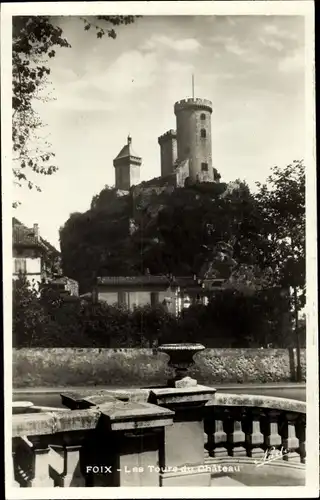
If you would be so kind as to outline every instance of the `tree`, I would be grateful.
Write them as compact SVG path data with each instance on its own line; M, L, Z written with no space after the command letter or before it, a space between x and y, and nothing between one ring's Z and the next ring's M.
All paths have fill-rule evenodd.
M147 268L153 274L194 275L215 275L219 277L227 278L241 265L253 266L257 270L266 268L269 261L266 256L269 242L262 230L256 201L245 183L238 181L230 186L208 183L177 189L173 192L163 192L147 198L143 191L138 197L133 195L119 196L116 189L104 188L101 193L93 198L90 210L83 214L72 215L60 231L60 240L64 273L79 281L83 291L90 289L96 277L104 275L123 275L144 274ZM134 231L130 230L134 224Z
M303 161L295 161L284 168L274 167L265 185L258 184L259 190L256 197L264 215L263 230L273 246L272 259L272 266L274 278L274 282L290 293L290 301L293 313L293 319L297 352L297 379L301 380L300 340L299 327L299 313L305 304L305 294L306 290L305 273L305 169Z
M47 319L40 304L38 293L35 284L30 284L25 275L21 274L17 280L13 280L13 301L12 305L13 315L13 345L21 347L29 347L38 341L42 336L43 326Z
M132 330L134 334L132 338L135 347L152 347L159 344L163 338L172 336L175 327L177 322L175 317L166 311L160 304L158 307L147 306L135 308L130 315L130 322L132 326Z
M245 182L237 181L228 185L202 184L179 189L170 194L161 194L152 203L158 205L159 210L155 212L156 216L150 216L147 210L140 217L139 228L135 233L133 238L136 242L136 248L144 262L144 267L150 269L151 273L161 272L179 275L189 274L214 274L218 277L227 278L231 273L234 266L243 263L254 265L264 268L267 264L267 259L261 257L267 248L266 238L262 231L256 201Z
M51 175L58 169L52 162L54 155L50 150L50 145L47 140L41 140L41 132L43 124L39 116L34 109L34 100L39 99L46 100L49 96L43 96L42 92L48 83L48 75L50 75L49 59L55 56L54 47L71 47L63 36L61 28L53 25L48 17L40 16L35 17L23 16L13 16L13 43L12 48L13 80L13 90L12 105L13 111L12 134L14 157L14 165L13 172L15 181L19 186L23 182L27 183L30 190L34 187L40 190L28 177L27 170L32 171L38 174Z
M133 252L129 231L130 209L130 200L122 198L118 199L123 212L119 214L116 209L117 201L115 197L111 211L94 208L82 214L73 214L60 230L60 240L63 270L66 275L77 280L82 293L90 291L97 276L118 275L130 275L139 274L138 268L134 267L139 264L139 258Z
M50 65L49 60L55 56L57 48L67 48L71 46L64 36L61 28L53 23L53 18L46 16L13 16L12 67L13 89L12 106L13 110L12 123L13 158L14 162L13 173L15 183L19 186L26 183L30 189L35 188L40 191L40 187L31 180L30 173L50 175L57 171L57 166L54 162L54 153L51 149L51 145L43 133L44 125L39 115L33 107L36 100L48 101L51 97L50 93L45 94L45 90L49 88ZM115 40L117 34L114 27L130 24L135 20L135 16L98 16L94 18L82 19L85 30L96 29L97 39L106 36Z

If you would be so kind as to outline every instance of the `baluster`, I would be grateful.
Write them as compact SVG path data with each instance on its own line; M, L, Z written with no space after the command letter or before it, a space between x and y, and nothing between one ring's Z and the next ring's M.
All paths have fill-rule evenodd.
M274 447L279 448L282 442L281 437L279 433L279 427L278 422L280 414L280 411L272 410L267 413L267 419L266 426L264 434L264 443L266 448L269 449Z
M20 483L17 481L15 476L16 468L15 460L16 456L16 452L14 450L12 453L12 468L10 472L11 473L11 477L12 487L20 487Z
M283 440L282 442L284 450L283 449L284 454L283 458L285 461L296 462L300 463L300 456L298 452L299 450L299 440L296 435L295 423L298 415L293 413L286 413L285 415L286 421L283 427L283 434L282 432Z
M33 437L33 435L30 439L33 453L32 476L29 482L29 487L53 487L53 482L49 475L49 456L50 448L47 443L43 441L43 438Z
M240 409L236 408L232 413L228 424L229 430L227 433L228 453L229 455L234 457L247 456L246 450L244 446L245 442L245 434L242 429L242 419L243 415Z
M64 446L64 470L62 478L62 487L70 487L68 486L77 487L85 487L85 479L81 473L80 464L80 454L82 446L80 444L75 446Z
M296 427L296 433L299 440L299 445L300 459L301 463L305 464L306 462L306 452L305 439L306 423L306 419L304 415L298 419L298 421Z
M213 412L213 408L210 408L210 410L204 419L204 449L205 459L207 459L210 455L211 457L211 451L213 447L213 438L212 440L214 422L212 418Z
M32 481L34 466L34 455L32 443L25 437L15 439L15 477L17 481L20 485L20 487L31 487L32 485L31 481Z
M224 411L220 408L214 408L213 418L205 420L204 425L205 431L207 435L207 441L205 447L206 450L208 450L208 455L215 458L228 456L227 446L227 435L223 427L223 421L228 415L228 410L224 410Z
M226 445L227 445L227 435L223 427L223 421L221 420L216 420L214 423L213 444L214 444L212 456L217 457L224 457L228 456L228 453Z
M207 433L205 431L204 434L204 459L206 460L209 456L209 437Z
M53 480L55 486L62 487L86 487L86 482L83 473L81 460L83 452L83 436L78 435L74 436L66 432L62 437L61 444L51 455L50 476Z
M48 447L34 448L34 459L33 463L34 471L34 476L30 482L30 487L49 487L53 486L53 482L49 476L49 454L50 448Z
M261 412L257 409L253 409L248 413L248 417L246 422L247 426L246 433L246 438L247 452L248 456L256 458L264 456L264 451L262 448L264 441L264 437L261 431L260 424L260 418Z

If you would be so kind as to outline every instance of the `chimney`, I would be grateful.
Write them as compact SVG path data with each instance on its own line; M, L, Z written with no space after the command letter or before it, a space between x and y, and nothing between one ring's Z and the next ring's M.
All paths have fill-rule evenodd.
M33 225L33 229L34 235L37 241L39 241L39 227L37 223L36 223Z

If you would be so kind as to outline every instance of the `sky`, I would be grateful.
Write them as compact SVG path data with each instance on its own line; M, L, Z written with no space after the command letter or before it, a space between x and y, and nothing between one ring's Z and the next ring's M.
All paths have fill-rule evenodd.
M38 222L41 235L59 249L59 229L73 212L84 212L90 208L91 199L107 185L114 185L115 177L113 160L126 142L129 133L132 137L133 150L142 157L141 181L160 176L160 149L157 138L169 129L175 128L174 102L192 96L192 74L195 74L195 97L209 99L213 102L212 125L212 148L213 166L218 169L224 182L240 179L246 180L252 189L257 181L264 181L273 165L284 166L305 156L305 71L304 18L300 16L237 15L233 16L155 16L138 18L134 24L117 28L117 38L97 39L95 30L84 31L84 22L78 17L54 17L51 22L60 26L72 48L57 48L55 59L50 60L51 74L48 89L56 99L48 102L37 102L36 108L46 126L46 132L52 145L59 171L51 176L36 178L43 192L18 187L13 196L22 203L14 215L29 227Z

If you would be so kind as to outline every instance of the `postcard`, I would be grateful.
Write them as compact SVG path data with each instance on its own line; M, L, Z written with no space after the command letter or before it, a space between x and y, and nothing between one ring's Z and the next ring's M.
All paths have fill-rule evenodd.
M91 2L5 3L1 10L2 167L6 499L173 498L310 497L319 492L318 356L315 107L314 10L313 1L146 2Z

